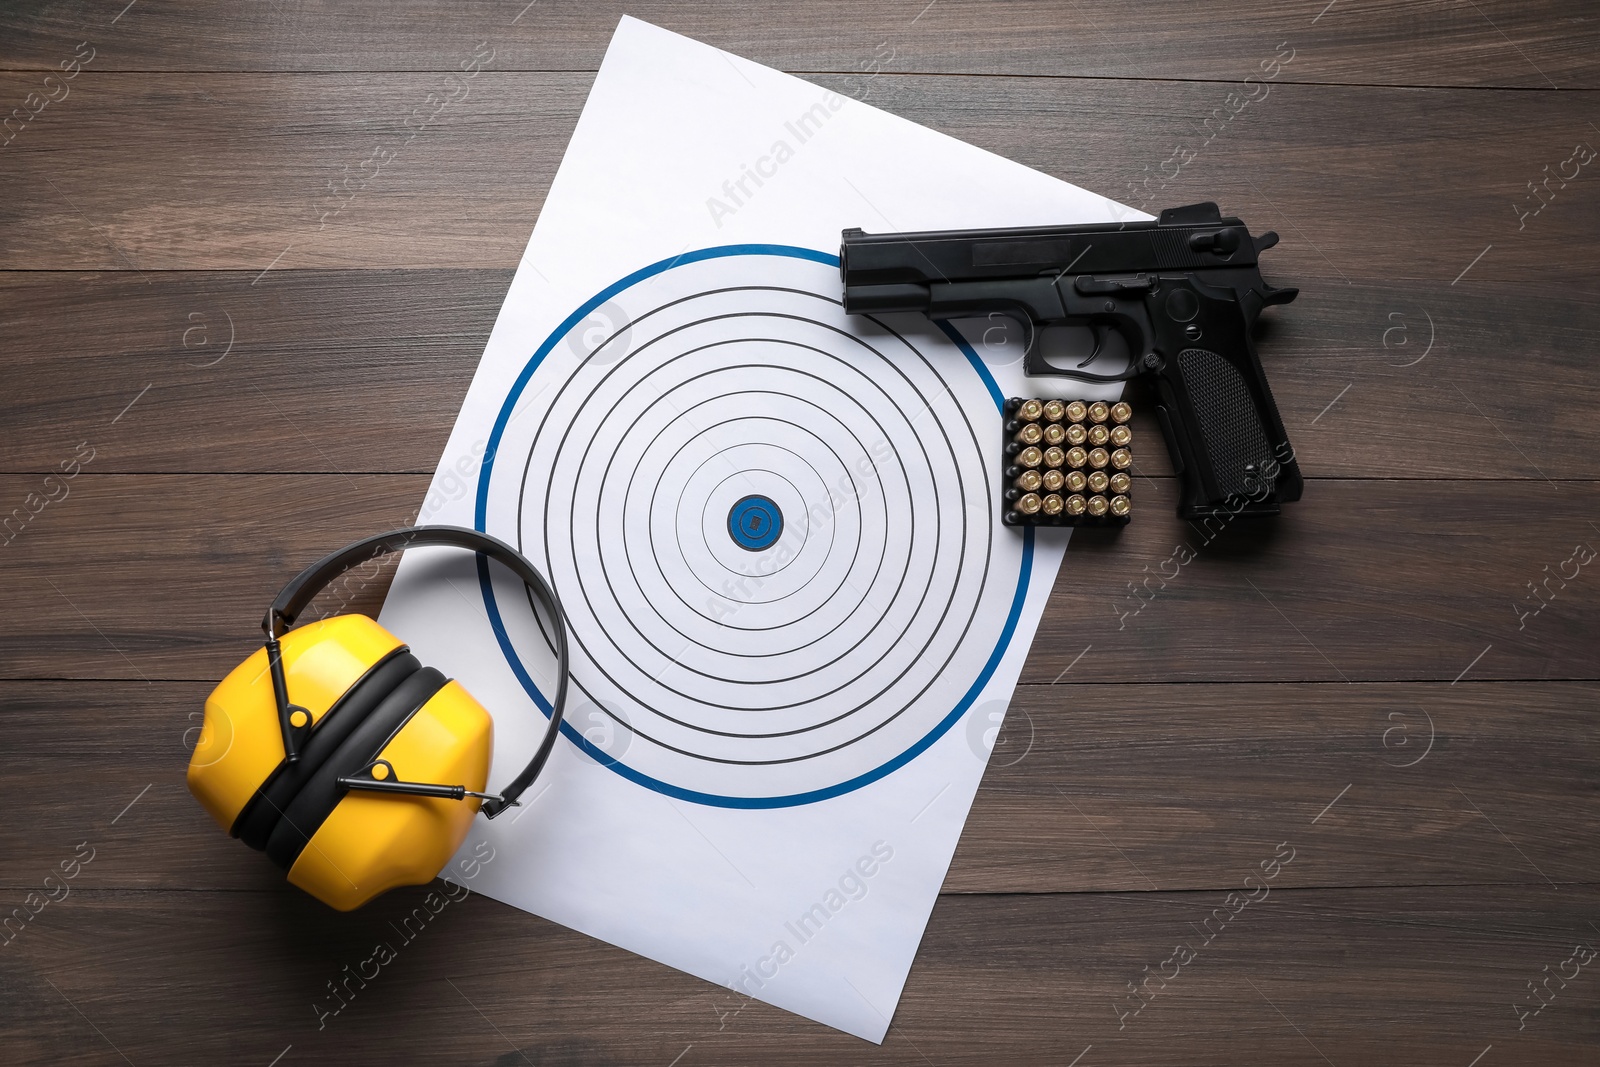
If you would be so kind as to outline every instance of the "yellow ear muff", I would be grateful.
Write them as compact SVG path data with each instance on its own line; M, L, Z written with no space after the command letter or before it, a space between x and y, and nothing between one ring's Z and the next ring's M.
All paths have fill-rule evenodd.
M222 828L229 831L255 793L286 761L265 649L259 649L226 676L206 700L203 725L187 770L189 789ZM338 701L382 659L403 648L400 640L366 616L345 615L312 623L285 634L281 642L285 677L297 703L309 713L313 731Z
M267 644L229 673L206 700L205 720L186 775L190 789L217 823L288 871L289 881L339 910L351 910L392 887L430 882L459 847L479 809L492 819L514 804L547 761L560 728L567 687L566 628L558 597L532 565L507 544L477 531L451 527L417 527L368 538L322 559L285 587L266 616ZM428 543L469 547L510 567L543 604L550 619L560 678L544 738L533 758L501 796L485 793L494 727L488 712L457 683L418 662L395 636L365 616L339 616L290 631L295 616L332 577L374 556Z
M312 775L316 773L352 732L405 682L423 668L422 664L401 645L384 657L343 694L307 735L295 761L286 760L270 775L235 819L231 833L253 849L265 850L285 811ZM292 712L289 725L294 725Z
M460 846L480 806L476 797L457 800L351 791L335 799L313 832L318 810L327 802L312 783L295 799L268 849L270 857L280 838L296 843L307 830L310 834L289 868L289 881L339 910L350 910L392 887L432 881ZM450 681L437 690L378 750L374 770L403 780L460 782L471 792L482 792L487 781L492 743L492 719L458 682ZM334 756L322 772L331 779L342 773L355 774L374 761L369 751L357 748L343 768L335 765L342 757Z
M240 836L240 825L251 819L267 828L246 838L289 872L290 881L340 910L350 910L392 887L429 882L458 848L480 805L423 797L350 794L336 785L338 776L357 774L377 757L410 781L455 781L478 793L486 784L492 741L492 719L464 688L417 664L393 635L365 616L339 616L289 632L281 641L285 679L309 718L310 738L299 762L286 763L265 651L260 649L225 678L207 700L205 720L188 772L188 786L219 824ZM376 689L360 707L350 701L364 687Z

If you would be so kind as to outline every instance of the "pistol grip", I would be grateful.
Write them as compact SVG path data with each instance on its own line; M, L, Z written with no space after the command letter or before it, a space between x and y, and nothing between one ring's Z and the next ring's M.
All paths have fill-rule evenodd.
M1253 351L1243 353L1243 359L1231 359L1206 347L1184 347L1158 374L1162 402L1158 414L1180 482L1179 517L1193 519L1244 514L1278 514L1280 503L1300 498L1301 477L1271 394Z

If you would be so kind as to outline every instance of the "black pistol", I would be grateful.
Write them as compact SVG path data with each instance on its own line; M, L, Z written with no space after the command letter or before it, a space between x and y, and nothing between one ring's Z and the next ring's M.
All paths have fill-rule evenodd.
M1026 331L1025 373L1103 383L1145 376L1156 389L1157 413L1180 483L1179 516L1186 519L1242 514L1277 515L1281 503L1300 499L1303 480L1250 335L1263 308L1292 301L1299 290L1268 286L1258 270L1257 255L1279 242L1273 231L1253 239L1242 220L1222 216L1215 202L1164 210L1155 222L869 235L858 229L843 231L840 260L847 314L922 312L934 319L972 318L998 311L1021 321ZM1060 368L1045 359L1037 337L1046 325L1090 326L1095 348L1075 369ZM1107 329L1116 329L1128 344L1129 366L1116 374L1082 370L1100 353Z

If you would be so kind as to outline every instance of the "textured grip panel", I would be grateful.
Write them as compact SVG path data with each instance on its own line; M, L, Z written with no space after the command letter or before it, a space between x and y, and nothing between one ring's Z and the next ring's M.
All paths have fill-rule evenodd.
M1196 415L1204 452L1209 459L1218 489L1225 497L1260 495L1262 483L1259 475L1245 471L1248 465L1260 470L1275 456L1248 387L1238 370L1221 355L1204 349L1190 348L1178 353L1178 367Z

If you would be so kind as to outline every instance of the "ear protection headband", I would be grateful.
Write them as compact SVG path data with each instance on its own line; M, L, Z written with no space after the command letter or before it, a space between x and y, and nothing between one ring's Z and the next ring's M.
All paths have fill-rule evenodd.
M226 677L206 700L205 720L187 774L189 788L221 826L286 869L290 881L340 910L349 910L394 886L430 882L459 847L478 809L491 819L513 806L542 770L558 737L568 688L567 626L558 596L537 569L510 545L481 532L454 526L403 528L356 542L314 563L283 588L264 617L265 645ZM558 678L547 729L531 760L500 794L485 793L492 743L492 719L462 686L416 660L401 641L365 615L341 615L291 630L300 612L336 577L377 556L421 546L461 546L498 561L523 580L548 618Z

